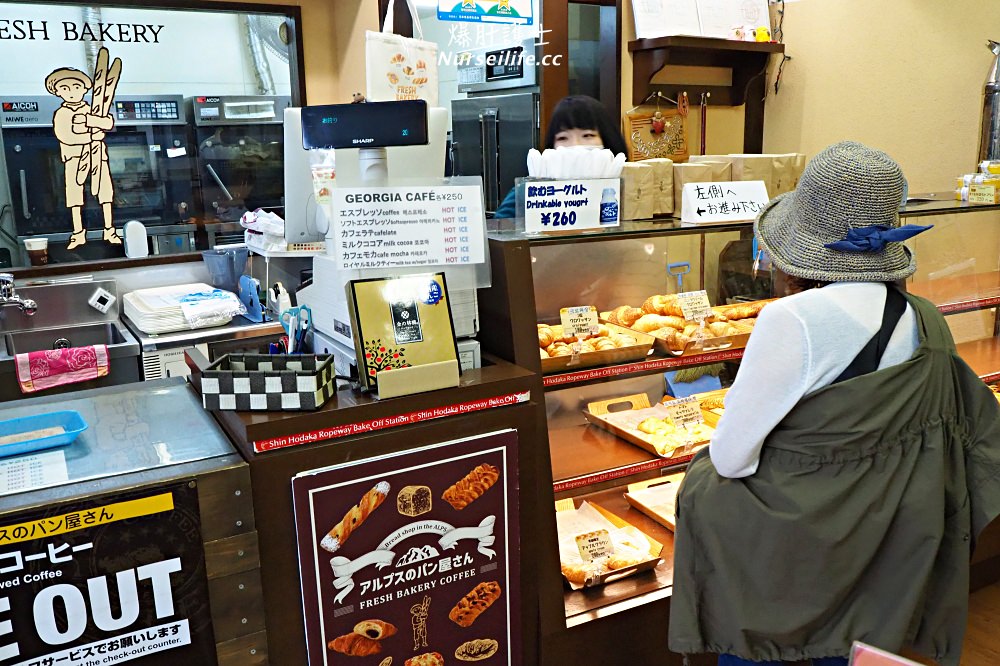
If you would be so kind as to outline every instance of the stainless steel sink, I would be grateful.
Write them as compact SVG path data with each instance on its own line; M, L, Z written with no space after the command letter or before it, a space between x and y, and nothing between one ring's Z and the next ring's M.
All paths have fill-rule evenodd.
M136 346L135 350L122 349L126 356L130 350L133 356L138 355L138 343L125 328L114 322L104 322L61 328L51 328L7 333L4 338L7 355L13 356L19 353L28 353L38 351L72 347L81 347L95 345L108 345L109 351L116 346L127 346L130 342Z
M3 333L0 348L0 402L28 397L20 392L16 374L14 355L68 347L79 347L95 345L107 345L110 361L108 375L85 382L47 389L42 395L62 393L140 381L139 365L140 345L131 332L117 320L69 326L52 327L14 331Z

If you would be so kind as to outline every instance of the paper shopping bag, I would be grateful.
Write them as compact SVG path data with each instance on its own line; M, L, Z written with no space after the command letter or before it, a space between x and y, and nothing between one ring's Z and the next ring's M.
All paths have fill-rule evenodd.
M382 32L366 31L366 66L367 100L376 102L425 99L429 107L438 107L438 44L420 39L403 37L392 33L393 23L394 0L390 0ZM406 0L413 22L414 34L422 37L422 30L413 0Z

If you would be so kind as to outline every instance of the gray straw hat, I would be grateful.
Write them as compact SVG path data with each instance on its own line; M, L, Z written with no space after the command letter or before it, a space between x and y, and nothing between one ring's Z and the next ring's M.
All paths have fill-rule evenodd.
M913 274L916 268L914 255L900 241L928 228L910 225L900 228L898 210L904 191L904 177L900 166L885 153L856 142L841 142L828 147L807 163L796 190L773 198L756 217L754 228L759 244L776 267L788 275L827 282L849 281L870 282L888 282L903 279Z

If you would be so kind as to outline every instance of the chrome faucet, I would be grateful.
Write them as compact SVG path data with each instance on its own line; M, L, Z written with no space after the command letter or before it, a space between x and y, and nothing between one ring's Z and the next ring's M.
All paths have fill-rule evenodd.
M16 293L13 275L9 273L0 273L0 308L13 305L18 307L24 313L29 316L34 315L37 311L37 305L35 301L30 299L21 297Z

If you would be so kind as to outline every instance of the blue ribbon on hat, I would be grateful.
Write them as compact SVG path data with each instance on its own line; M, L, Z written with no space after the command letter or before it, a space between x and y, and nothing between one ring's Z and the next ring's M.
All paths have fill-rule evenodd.
M924 226L907 224L899 227L891 227L887 225L874 225L863 227L851 228L844 240L824 244L824 247L835 250L849 252L872 252L882 250L888 242L901 242L927 230L931 229L933 225Z

